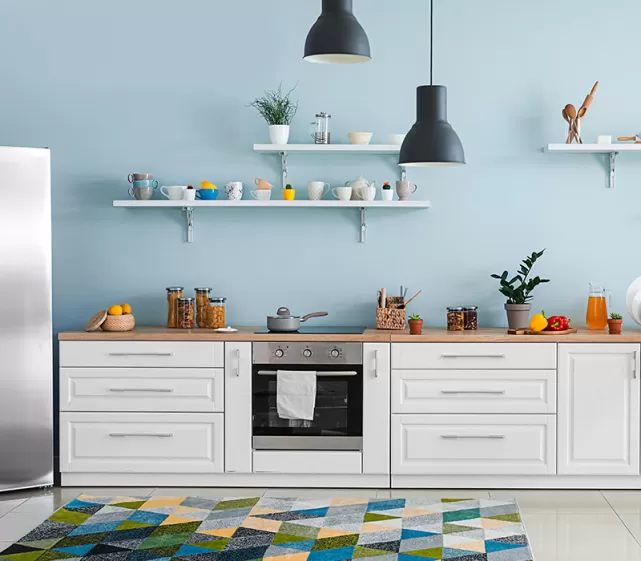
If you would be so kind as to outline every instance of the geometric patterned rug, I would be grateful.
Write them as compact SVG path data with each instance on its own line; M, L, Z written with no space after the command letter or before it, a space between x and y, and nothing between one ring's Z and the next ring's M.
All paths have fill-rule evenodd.
M517 504L513 501L481 499L380 499L334 498L330 499L187 497L95 497L82 495L57 511L46 521L0 554L0 560L25 561L87 560L92 561L249 561L264 559L272 561L338 561L370 558L374 561L529 561L533 559Z

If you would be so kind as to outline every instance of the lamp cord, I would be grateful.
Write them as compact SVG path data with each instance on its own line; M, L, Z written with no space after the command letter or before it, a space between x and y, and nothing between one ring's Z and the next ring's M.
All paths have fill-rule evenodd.
M433 27L433 15L434 11L433 4L433 0L430 0L430 85L433 85L433 34L434 36Z

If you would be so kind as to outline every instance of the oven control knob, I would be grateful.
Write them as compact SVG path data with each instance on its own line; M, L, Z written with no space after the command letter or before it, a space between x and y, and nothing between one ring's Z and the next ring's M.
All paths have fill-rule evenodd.
M283 358L285 353L284 353L283 349L280 349L280 348L275 351L275 356L278 358Z
M335 348L330 351L330 357L333 358L339 358L340 354L340 353L339 349Z
M305 358L310 358L312 355L313 354L311 349L307 348L303 350L303 353L302 353Z

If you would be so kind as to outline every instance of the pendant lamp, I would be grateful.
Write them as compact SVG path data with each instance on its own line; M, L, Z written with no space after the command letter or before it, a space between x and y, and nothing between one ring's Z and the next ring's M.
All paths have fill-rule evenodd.
M430 0L430 85L417 87L417 120L407 135L401 147L399 161L400 166L413 167L439 165L452 165L465 164L465 159L463 147L458 136L447 120L447 90L445 86L433 85L433 0Z
M311 62L330 64L349 64L366 62L371 59L369 40L363 28L353 14L353 0L322 0L322 13L308 33L305 45L304 59Z

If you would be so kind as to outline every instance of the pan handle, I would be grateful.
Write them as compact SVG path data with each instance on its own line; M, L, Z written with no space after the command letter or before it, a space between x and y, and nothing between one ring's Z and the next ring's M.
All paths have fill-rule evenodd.
M299 321L303 322L307 321L309 318L327 316L329 312L316 312L305 315Z

